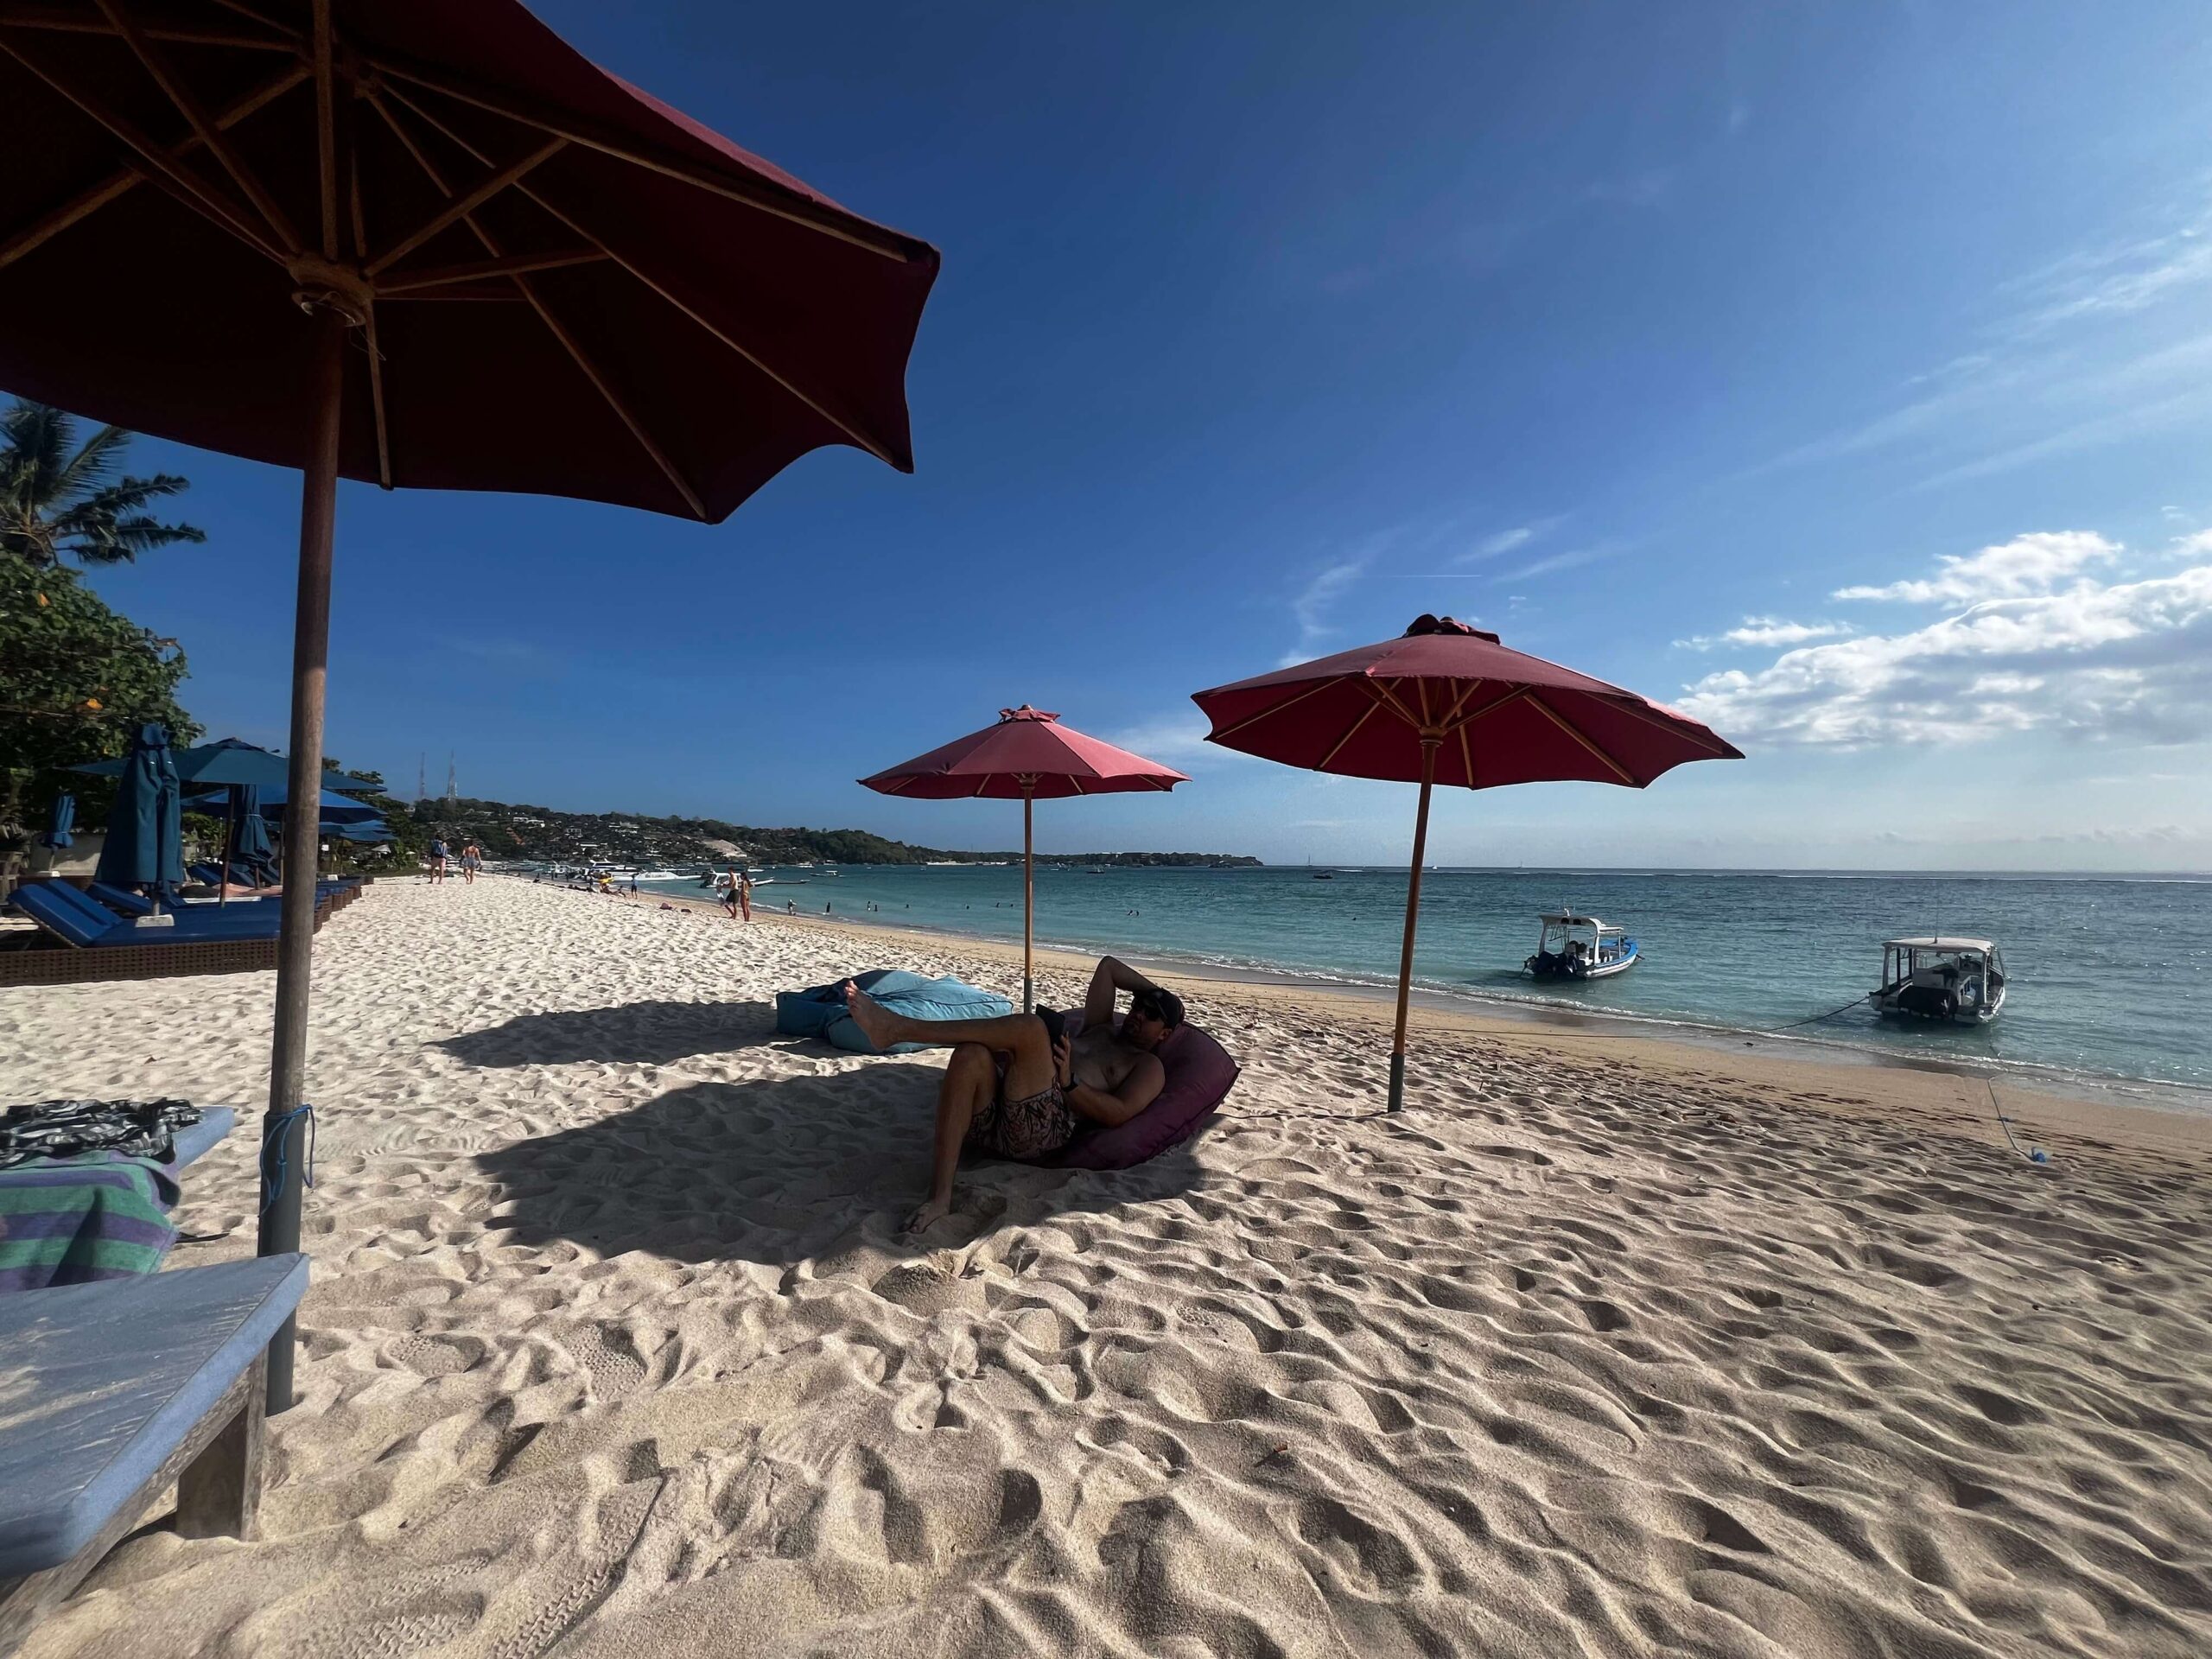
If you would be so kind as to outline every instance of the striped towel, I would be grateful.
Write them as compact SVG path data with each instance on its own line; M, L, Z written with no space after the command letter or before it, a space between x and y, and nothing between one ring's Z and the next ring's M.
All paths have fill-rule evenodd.
M166 1213L181 1194L170 1172L149 1160L92 1155L67 1160L38 1160L0 1173L0 1294L156 1272L179 1235Z

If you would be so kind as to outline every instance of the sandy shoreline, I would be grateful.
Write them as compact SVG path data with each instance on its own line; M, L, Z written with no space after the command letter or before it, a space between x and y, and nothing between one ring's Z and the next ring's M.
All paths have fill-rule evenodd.
M2054 1161L2034 1167L2008 1150L1980 1089L1948 1074L1577 1033L1423 1008L1406 1114L1379 1117L1383 1007L1305 987L1191 982L1191 1006L1248 1067L1223 1119L1192 1144L1117 1175L970 1165L952 1218L918 1241L892 1230L921 1179L934 1076L929 1056L869 1060L772 1035L770 993L893 962L1004 986L1018 947L774 918L746 930L713 912L487 880L473 888L382 882L320 938L310 1091L321 1114L299 1408L276 1421L260 1542L136 1537L25 1648L33 1659L78 1655L1214 1654L2196 1655L2212 1649L2212 1148L2199 1120L1999 1088L2007 1110ZM11 991L0 998L0 1098L163 1093L257 1109L265 1075L270 976ZM192 1172L181 1223L226 1238L178 1249L176 1267L251 1251L251 1139L243 1133ZM1040 963L1047 998L1079 1001L1084 962Z

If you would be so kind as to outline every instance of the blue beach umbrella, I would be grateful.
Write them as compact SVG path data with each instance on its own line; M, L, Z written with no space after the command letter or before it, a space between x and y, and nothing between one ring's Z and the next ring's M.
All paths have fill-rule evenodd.
M320 821L335 823L359 823L379 817L380 810L327 789L321 791ZM283 786L274 788L264 787L259 791L259 815L275 820L284 817L288 794ZM196 810L213 811L225 806L227 794L212 791L192 798L187 804Z
M183 784L199 785L249 785L281 794L288 784L289 761L280 754L233 738L171 752L177 775ZM326 789L358 791L377 788L375 783L346 773L326 771L322 782ZM73 767L73 771L92 775L118 776L127 765L127 759L92 762Z
M54 804L50 827L41 837L41 843L55 851L73 846L73 830L75 817L75 801L73 794L64 792L58 796Z
M95 878L118 887L171 888L183 881L181 819L181 791L162 725L150 722L141 726L124 762Z

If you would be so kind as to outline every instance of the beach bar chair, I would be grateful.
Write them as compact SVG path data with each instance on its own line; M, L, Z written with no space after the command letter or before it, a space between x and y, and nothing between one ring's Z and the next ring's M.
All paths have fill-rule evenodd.
M172 1484L176 1488L175 1530L184 1537L254 1536L262 1478L266 1347L300 1302L308 1282L308 1257L289 1253L0 1299L0 1366L10 1375L10 1404L0 1425L0 1659L14 1653L41 1616L63 1600Z

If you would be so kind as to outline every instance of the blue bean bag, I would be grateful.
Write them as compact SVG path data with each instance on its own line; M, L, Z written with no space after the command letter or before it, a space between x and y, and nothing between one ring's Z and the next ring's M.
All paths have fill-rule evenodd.
M1013 1013L1014 1006L1007 998L950 977L931 980L904 970L874 970L853 976L853 981L887 1010L920 1020L942 1020L992 1018ZM841 982L776 995L778 1033L825 1039L842 1049L861 1053L916 1052L927 1045L899 1043L887 1051L876 1050L849 1016Z

